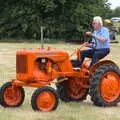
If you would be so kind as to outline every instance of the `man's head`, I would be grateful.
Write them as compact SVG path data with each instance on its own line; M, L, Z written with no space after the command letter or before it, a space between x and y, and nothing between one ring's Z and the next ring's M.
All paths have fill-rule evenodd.
M93 20L92 25L95 30L99 30L103 25L103 21L101 17L99 16L97 16L93 18Z

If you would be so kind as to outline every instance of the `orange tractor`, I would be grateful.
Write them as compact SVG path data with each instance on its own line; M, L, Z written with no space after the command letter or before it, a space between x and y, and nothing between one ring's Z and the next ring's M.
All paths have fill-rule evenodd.
M94 104L98 106L112 106L117 104L120 100L120 73L119 69L115 63L109 60L105 60L97 62L97 63L90 67L88 67L88 60L84 61L80 68L78 67L81 65L75 63L78 63L80 59L80 51L82 47L81 45L81 48L79 48L70 55L65 51L48 47L47 49L25 50L27 49L17 51L16 54L16 78L6 83L1 87L0 92L0 104L4 107L18 107L22 104L24 100L25 94L23 87L24 86L32 87L36 87L37 88L34 92L31 99L31 104L33 109L47 112L56 109L59 101L59 98L64 101L83 101L89 93ZM74 54L77 58L75 60L71 60L71 56L73 56ZM57 89L53 87L51 87L51 84L55 84Z

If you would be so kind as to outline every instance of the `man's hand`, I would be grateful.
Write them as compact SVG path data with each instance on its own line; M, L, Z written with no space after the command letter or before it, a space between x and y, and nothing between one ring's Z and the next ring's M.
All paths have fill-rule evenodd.
M93 36L91 32L86 32L86 35L90 37L92 37Z
M92 43L86 42L82 44L86 47L92 47L94 45Z
M90 43L86 42L82 44L85 46L88 46L89 44Z

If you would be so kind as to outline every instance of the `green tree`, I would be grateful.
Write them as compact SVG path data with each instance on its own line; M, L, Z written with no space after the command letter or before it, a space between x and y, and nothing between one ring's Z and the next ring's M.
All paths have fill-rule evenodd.
M0 36L3 37L14 37L29 38L33 38L40 39L40 26L45 26L45 31L44 31L46 39L47 38L53 38L60 39L58 38L71 39L83 39L84 35L84 32L90 28L90 23L93 17L94 16L98 15L103 17L104 18L108 15L110 8L109 9L109 4L107 0L1 0L0 5Z
M120 17L120 7L115 8L113 11L112 9L108 15L109 18L114 17Z

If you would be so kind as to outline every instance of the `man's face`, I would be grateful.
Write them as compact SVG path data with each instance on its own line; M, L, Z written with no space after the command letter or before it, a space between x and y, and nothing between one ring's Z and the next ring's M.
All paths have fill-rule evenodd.
M99 30L101 28L101 24L94 21L93 20L92 25L95 30Z

